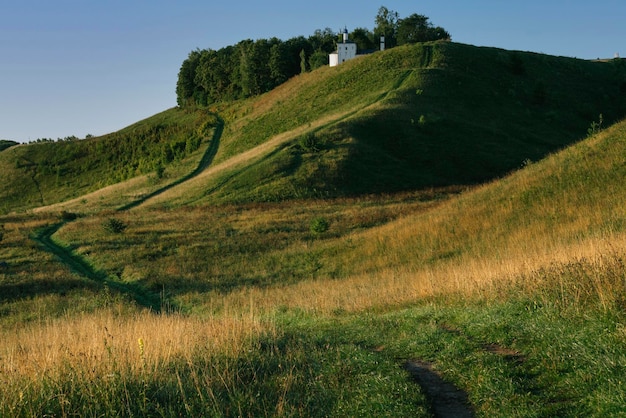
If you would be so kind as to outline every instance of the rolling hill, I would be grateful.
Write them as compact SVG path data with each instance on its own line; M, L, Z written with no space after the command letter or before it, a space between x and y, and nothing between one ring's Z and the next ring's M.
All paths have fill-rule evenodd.
M602 119L607 125L625 115L624 73L620 62L607 64L441 42L399 48L364 57L337 68L325 68L287 83L270 93L245 105L226 120L225 132L216 162L260 144L278 134L289 136L282 145L254 162L254 169L228 173L205 188L213 190L205 201L268 201L299 197L347 196L474 184L496 178L585 137L590 126Z
M396 48L298 76L261 97L199 109L170 109L109 136L80 141L12 146L0 151L0 339L0 416L429 416L452 407L477 416L618 416L625 412L626 318L626 187L626 80L622 61L598 62L442 42Z
M626 115L626 71L620 60L604 63L442 42L401 47L359 58L336 68L325 68L293 78L268 94L244 101L217 105L210 109L171 109L112 135L82 141L34 144L11 148L0 154L3 211L57 203L142 174L162 175L169 165L206 150L218 117L224 122L214 163L220 163L282 135L273 147L259 153L248 168L227 171L196 187L201 196L190 196L191 200L231 202L276 201L295 198L351 196L475 184L496 178L585 137L591 124L609 124Z

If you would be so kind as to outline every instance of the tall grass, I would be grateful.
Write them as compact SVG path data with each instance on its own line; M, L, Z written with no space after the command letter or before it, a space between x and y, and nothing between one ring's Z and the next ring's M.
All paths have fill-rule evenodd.
M236 371L228 364L251 348L252 339L273 332L271 324L263 324L253 312L237 313L217 318L184 317L176 314L157 315L142 311L133 311L122 304L92 313L48 320L22 328L5 329L1 331L3 344L0 355L2 362L0 398L2 416L39 416L50 414L57 416L104 414L141 415L190 413L222 408L220 404L211 406L211 389L217 387L222 388L237 385Z

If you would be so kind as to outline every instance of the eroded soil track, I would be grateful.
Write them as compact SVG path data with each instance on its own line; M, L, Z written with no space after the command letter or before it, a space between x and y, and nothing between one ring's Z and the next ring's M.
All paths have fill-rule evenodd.
M441 373L437 370L437 363L416 359L411 359L404 362L403 367L410 375L413 380L421 387L430 404L430 412L436 417L475 417L475 408L471 405L467 393L453 384L445 380ZM464 340L472 345L477 352L486 353L491 356L495 356L504 363L504 367L515 373L523 373L525 377L518 382L520 393L528 393L540 390L540 386L525 369L526 357L516 350L496 343L480 341L465 333L461 329L446 323L439 323L438 329L455 337Z
M416 383L420 385L430 403L431 411L435 417L444 418L465 418L474 417L474 413L471 407L466 393L451 383L445 381L433 367L432 363L415 360L409 360L404 365L404 369L407 370Z

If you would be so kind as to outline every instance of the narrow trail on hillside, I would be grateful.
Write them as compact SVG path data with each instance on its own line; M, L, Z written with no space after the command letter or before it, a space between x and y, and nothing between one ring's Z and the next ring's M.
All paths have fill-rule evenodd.
M224 120L218 116L216 125L209 146L197 166L192 172L159 189L117 208L118 212L128 211L160 196L195 178L209 176L263 156L270 155L299 134L309 130L319 129L338 123L383 100L400 87L411 74L412 69L403 73L393 85L390 90L384 92L365 106L343 113L330 115L320 119L304 128L300 128L280 134L251 149L212 167L213 161L219 148L221 139L224 129ZM163 302L162 297L152 294L139 286L121 282L101 271L96 271L84 258L56 242L51 236L69 221L65 221L38 231L32 238L45 249L58 257L63 262L75 271L87 278L104 284L111 288L129 296L139 304L160 313ZM237 172L246 170L245 168ZM223 183L216 187L221 187Z
M337 124L382 101L395 91L399 89L413 72L413 70L407 70L399 76L389 90L383 92L361 107L345 112L337 113L325 116L307 125L277 135L249 150L236 155L217 165L212 165L219 148L221 139L224 129L224 120L217 115L217 123L208 147L196 168L188 174L161 188L115 209L119 212L128 211L149 201L162 199L170 192L193 179L202 178L226 171L235 167L272 154L299 135L309 131L314 131ZM97 271L81 256L54 240L53 234L72 220L66 220L37 231L31 236L42 248L53 254L77 273L91 280L102 283L107 286L129 296L139 304L160 313L163 301L161 297L151 294L137 285L122 282L102 271ZM226 181L232 177L250 168L254 168L255 164L250 167L245 167L235 172L232 176L227 176ZM223 186L223 182L215 187L210 192Z
M204 171L211 165L219 147L224 127L224 121L218 117L218 122L215 128L213 136L211 139L210 144L197 167L192 172L165 186L151 193L125 205L117 209L119 211L124 211L129 210L140 205L146 201L155 197L191 179L197 176Z
M313 132L336 125L381 102L402 86L415 70L407 70L400 75L389 90L383 92L374 98L368 103L352 110L330 114L295 129L277 134L266 141L250 149L217 164L210 166L193 176L193 178L202 179L232 170L232 173L224 177L218 184L211 188L203 190L203 197L218 190L234 177L256 167L256 163L272 155L301 135L307 132ZM158 192L153 193L135 204L129 204L124 207L135 207L150 199L158 201L172 198L177 189L172 186L177 186L184 182L180 181ZM248 165L238 169L235 168L247 163Z
M47 251L53 254L74 271L90 280L100 283L115 291L128 296L138 304L160 314L165 303L162 295L158 295L148 291L137 284L122 282L102 271L95 270L83 257L55 241L52 236L62 227L71 221L66 220L41 229L36 232L30 237ZM143 197L116 209L119 212L127 211L156 196L196 176L210 166L218 150L224 124L223 119L219 118L210 143L198 165L191 173ZM176 308L172 303L167 302L168 308Z
M38 243L49 252L53 254L74 271L83 276L131 298L139 305L158 313L161 312L163 303L160 296L149 292L137 285L130 283L121 282L111 277L103 271L95 270L86 260L69 249L57 243L51 236L68 222L60 222L41 229L32 235L32 239Z

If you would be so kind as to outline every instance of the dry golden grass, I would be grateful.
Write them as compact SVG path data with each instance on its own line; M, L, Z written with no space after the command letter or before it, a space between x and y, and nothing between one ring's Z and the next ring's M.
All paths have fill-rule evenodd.
M204 358L219 355L235 356L248 347L252 337L271 330L271 325L264 323L250 310L214 318L187 317L179 314L159 315L144 311L128 312L128 308L111 308L92 313L47 320L39 324L0 330L3 343L0 352L3 380L5 384L18 377L36 379L43 376L56 378L68 368L86 371L94 378L105 378L114 374L136 375L143 372L156 373L175 360L188 360L198 353Z
M302 282L294 285L265 288L251 287L237 290L227 295L219 294L189 294L181 299L206 304L212 310L245 310L252 306L260 312L270 313L285 309L295 309L317 314L327 315L339 312L359 312L371 309L379 309L405 305L438 296L457 298L496 298L508 289L515 288L528 295L539 293L545 288L559 286L564 278L560 274L565 266L574 263L589 264L596 273L590 273L599 280L585 290L584 299L599 299L604 306L615 302L626 289L624 278L616 277L610 280L601 279L601 271L610 264L626 256L626 236L621 235L584 241L566 248L562 247L553 251L538 248L533 252L510 254L506 257L496 254L480 258L469 258L440 263L434 266L387 268L373 274L362 274L339 280L333 279L321 279Z

